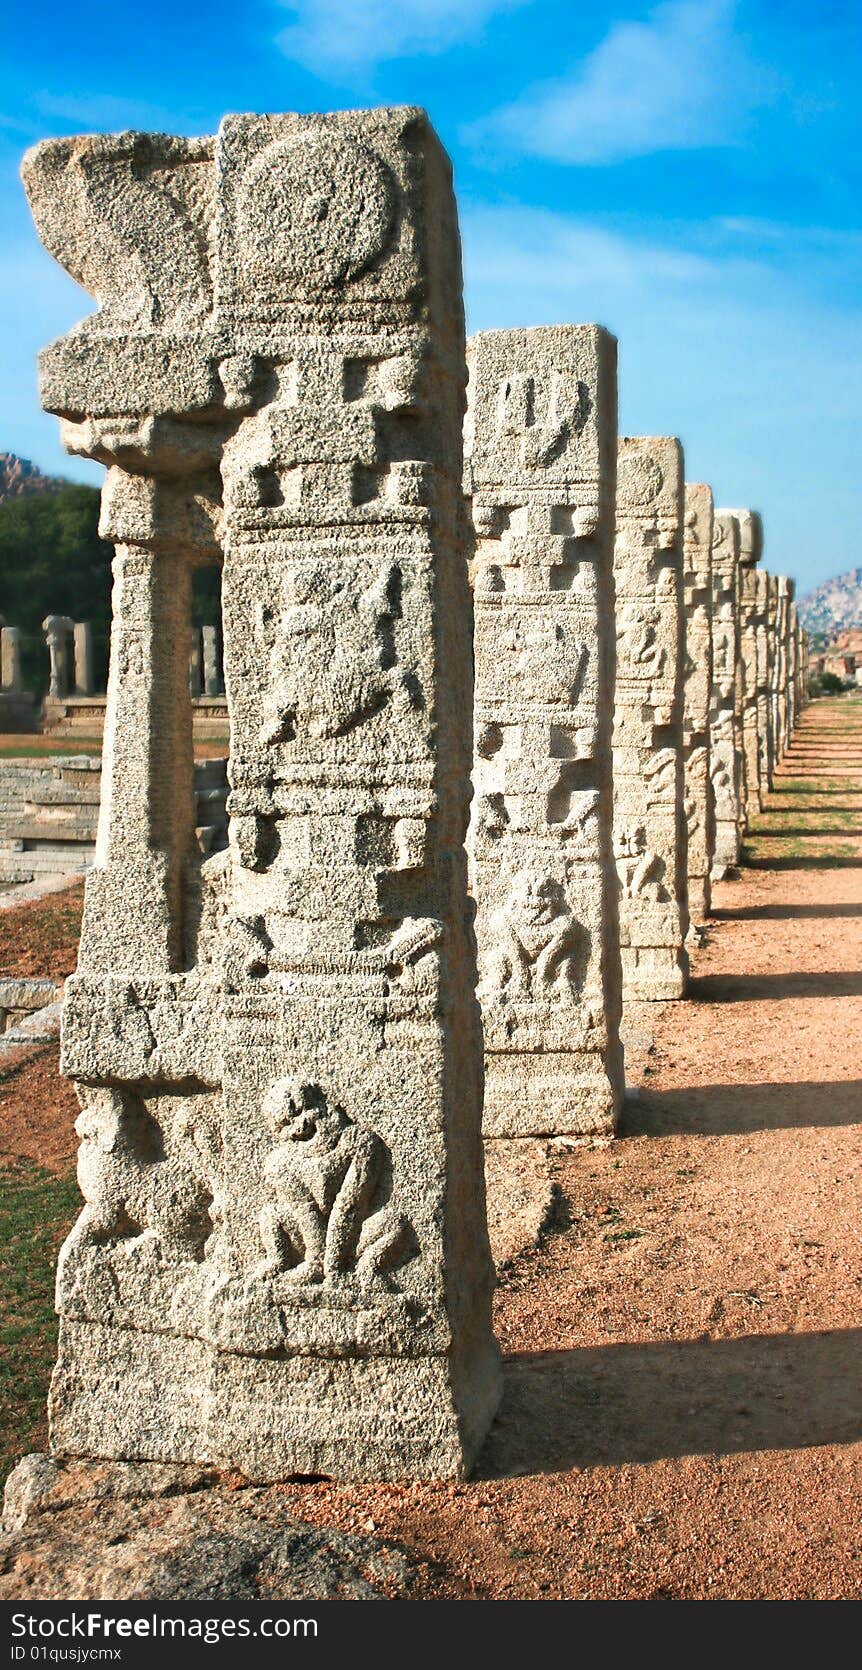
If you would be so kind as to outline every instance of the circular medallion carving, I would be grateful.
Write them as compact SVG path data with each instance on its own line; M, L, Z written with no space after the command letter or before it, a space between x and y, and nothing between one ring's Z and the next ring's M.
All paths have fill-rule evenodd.
M295 279L318 290L353 280L383 251L391 236L395 214L396 186L390 170L371 149L342 138L312 135L271 143L256 160L244 179L239 212L243 267L259 274Z
M622 452L619 461L619 481L618 486L621 496L630 502L650 503L656 499L664 483L663 471L655 458L649 455Z

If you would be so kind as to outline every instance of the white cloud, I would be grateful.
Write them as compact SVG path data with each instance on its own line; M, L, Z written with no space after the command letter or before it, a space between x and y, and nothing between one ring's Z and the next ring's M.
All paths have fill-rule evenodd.
M576 164L605 164L662 151L697 148L734 143L753 108L773 96L776 82L771 72L758 68L748 57L743 44L734 34L735 0L666 0L643 22L617 22L595 50L567 77L541 84L474 127L475 137L501 141L524 153Z
M295 20L276 37L282 52L316 74L335 75L366 72L377 63L415 54L442 52L460 40L477 36L493 14L523 4L526 0L279 0Z
M620 428L623 433L672 433L684 440L687 478L711 482L721 503L756 505L765 513L769 568L796 574L803 589L858 562L858 459L862 436L857 390L862 374L862 314L858 276L862 255L857 234L823 241L821 228L795 227L768 247L717 219L661 232L604 227L591 220L515 205L495 208L467 203L461 211L469 330L598 320L619 339Z

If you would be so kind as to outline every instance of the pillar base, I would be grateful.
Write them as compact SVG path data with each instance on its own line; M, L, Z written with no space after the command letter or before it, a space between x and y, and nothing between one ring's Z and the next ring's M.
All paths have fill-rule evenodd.
M294 1475L320 1474L344 1481L393 1481L406 1478L459 1479L469 1475L503 1395L497 1347L489 1342L472 1356L370 1356L365 1358L251 1357L215 1351L203 1341L63 1320L50 1398L51 1446L53 1455L208 1465L238 1470L253 1482L274 1482Z

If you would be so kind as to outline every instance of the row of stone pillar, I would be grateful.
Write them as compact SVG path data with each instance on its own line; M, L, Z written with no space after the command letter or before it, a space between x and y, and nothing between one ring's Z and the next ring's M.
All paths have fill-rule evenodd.
M52 1389L52 1445L62 1452L219 1463L259 1480L303 1472L374 1478L463 1473L481 1445L500 1396L482 1167L483 1037L485 1137L612 1130L622 1091L622 982L666 996L683 990L688 919L685 781L713 783L708 751L726 729L736 828L745 769L738 564L692 586L691 653L701 658L719 620L723 658L697 698L709 708L686 728L683 455L674 439L617 441L616 341L594 325L480 334L465 353L457 224L449 164L421 111L391 110L226 117L215 140L127 134L47 141L26 159L25 184L45 244L100 296L100 312L40 356L42 403L60 415L66 445L107 465L101 532L117 546L99 836L86 896L78 971L65 988L62 1064L79 1089L83 1212L58 1266L59 1358ZM204 859L195 845L188 653L194 567L222 563L224 663L230 726L229 850ZM788 587L769 693L774 750L792 725ZM703 490L702 557L714 551ZM715 858L706 831L702 886Z
M688 977L687 943L709 914L711 881L736 867L749 818L757 813L806 696L805 640L795 612L792 581L757 567L763 550L761 518L750 510L715 510L709 486L685 483L682 446L675 437L616 437L616 371L613 341L594 326L480 333L468 346L467 476L476 540L473 565L476 658L474 808L469 837L486 1054L485 1132L499 1136L571 1134L612 1130L623 1089L619 1028L622 1003L680 998Z
M71 696L86 697L95 694L92 624L88 622L75 622L69 617L49 614L42 626L49 658L49 697L61 701ZM190 630L189 687L193 698L222 696L224 692L218 627L207 624ZM0 691L19 694L22 690L21 633L19 628L0 624Z

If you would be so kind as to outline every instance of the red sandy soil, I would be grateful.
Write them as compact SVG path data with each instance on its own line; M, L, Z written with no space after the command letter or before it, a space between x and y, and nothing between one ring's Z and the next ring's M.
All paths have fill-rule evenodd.
M650 1019L656 1044L624 1113L619 1141L610 1146L552 1150L563 1201L555 1230L503 1277L496 1299L496 1327L505 1354L506 1396L475 1477L469 1484L347 1487L323 1480L281 1486L287 1512L308 1520L400 1539L449 1575L429 1581L428 1596L517 1598L820 1599L862 1597L862 1548L859 1538L862 1446L862 1105L862 760L862 702L818 702L808 713L750 847L753 867L715 891L716 920L705 948L696 953L689 1000L656 1008ZM27 1151L54 1165L69 1151L70 1110L33 1079L25 1091ZM851 830L842 816L850 809L861 814Z

